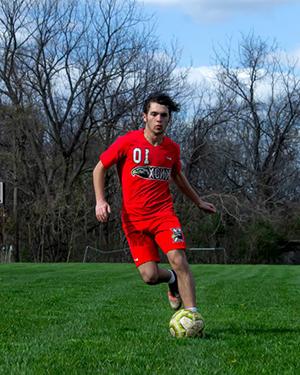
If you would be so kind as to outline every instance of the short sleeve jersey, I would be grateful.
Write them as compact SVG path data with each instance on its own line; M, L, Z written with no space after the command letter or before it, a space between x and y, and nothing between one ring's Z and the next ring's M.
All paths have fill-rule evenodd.
M160 145L154 146L145 139L143 129L132 131L123 136L121 136L105 151L99 157L104 167L108 168L115 164L117 165L118 172L122 187L123 204L122 211L122 217L123 221L131 221L147 219L161 214L174 213L173 206L173 202L169 186L172 175L180 172L181 168L180 157L180 150L179 145L174 142L169 138L165 136Z

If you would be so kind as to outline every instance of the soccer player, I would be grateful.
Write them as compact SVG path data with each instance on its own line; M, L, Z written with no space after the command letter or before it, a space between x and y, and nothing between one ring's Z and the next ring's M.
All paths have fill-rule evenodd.
M144 104L143 112L144 128L139 130L131 131L120 137L105 151L100 155L100 159L93 172L93 179L96 201L95 211L97 219L101 222L107 222L111 209L105 198L104 186L106 170L116 163L122 190L123 203L122 210L122 225L130 248L131 254L141 276L145 283L153 285L165 282L169 285L168 296L171 307L176 310L182 306L186 309L197 312L195 289L194 282L185 253L186 243L179 220L174 212L172 198L169 186L171 179L184 194L196 204L198 208L208 213L215 213L216 209L213 204L203 201L192 187L181 170L180 155L180 149L178 145L165 135L166 130L173 113L179 111L179 105L164 93L157 93L148 97ZM172 269L168 270L158 267L159 258L158 246L166 254Z

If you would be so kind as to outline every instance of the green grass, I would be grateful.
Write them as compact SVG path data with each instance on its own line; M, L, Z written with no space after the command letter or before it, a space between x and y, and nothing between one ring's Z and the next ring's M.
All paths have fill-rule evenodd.
M149 374L153 375L164 374L252 374L300 374L300 268L296 266L198 265L192 266L197 286L200 310L206 320L206 337L202 339L176 339L169 336L168 325L171 313L165 297L166 285L151 287L143 284L132 264L14 264L0 266L0 374L10 375L35 374Z

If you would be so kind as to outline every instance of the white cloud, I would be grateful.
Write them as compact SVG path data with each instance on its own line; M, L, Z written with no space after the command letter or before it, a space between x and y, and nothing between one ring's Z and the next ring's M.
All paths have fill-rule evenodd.
M187 79L190 84L196 84L207 85L205 84L211 85L215 81L218 68L215 66L201 66L199 67L192 67L187 69L185 68L179 68L178 71L188 71L188 74Z
M197 18L208 21L224 19L230 17L239 12L258 11L265 9L273 8L280 5L285 5L289 3L294 3L299 1L297 0L222 0L158 0L138 0L146 5L146 4L168 7L174 7L181 8L185 13Z
M195 87L195 97L197 97L197 86L203 93L203 89L208 95L208 100L210 100L214 97L209 95L214 93L218 84L218 80L217 75L219 71L219 67L215 65L210 66L201 66L189 68L179 68L176 70L180 73L188 71L187 79L188 83ZM273 82L271 76L266 75L264 70L260 70L260 74L261 78L256 83L255 94L256 100L268 100L268 99L272 92L272 86L275 84L273 88L275 95L280 95L283 90L283 76L279 73L277 73L277 78ZM236 69L235 73L241 82L246 85L250 82L250 73L245 69ZM287 75L284 79L289 79Z
M178 0L138 0L146 4L155 4L163 6L168 5L176 5L180 4L180 1Z
M218 66L202 66L186 68L182 67L177 69L177 74L183 74L187 73L187 83L191 86L192 90L192 94L193 99L197 100L200 94L204 92L206 93L202 100L207 103L211 103L215 98L210 95L213 94L215 89L215 85L217 82L217 76Z
M290 70L290 68L294 67L294 73L298 76L300 76L300 46L293 49L295 50L287 51L278 49L273 55L272 53L268 56L268 60L272 63L274 60L278 62L282 68L286 70L286 71Z
M182 5L184 4L191 7L198 6L204 8L227 9L229 8L237 10L241 9L250 8L257 8L263 6L270 6L278 4L284 4L288 3L297 2L297 0L222 0L184 0L186 1L178 0L138 0L146 4L155 4L161 6L169 6Z
M297 48L290 52L288 52L287 57L291 62L295 64L298 69L300 69L300 47Z

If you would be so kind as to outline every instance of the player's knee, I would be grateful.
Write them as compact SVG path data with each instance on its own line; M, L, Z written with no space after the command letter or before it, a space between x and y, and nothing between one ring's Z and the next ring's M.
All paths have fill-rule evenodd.
M141 276L144 282L149 285L154 285L158 283L158 274L155 272L154 272L145 271L141 273Z
M170 264L175 271L176 272L184 271L182 272L184 272L188 270L189 268L188 263L186 257L186 255L184 251L175 250L175 251L170 252L168 255L168 257Z

